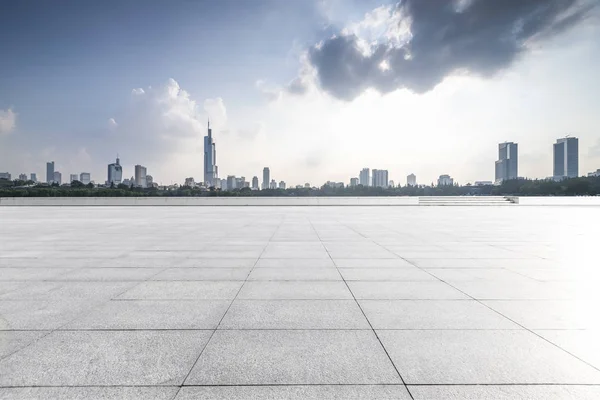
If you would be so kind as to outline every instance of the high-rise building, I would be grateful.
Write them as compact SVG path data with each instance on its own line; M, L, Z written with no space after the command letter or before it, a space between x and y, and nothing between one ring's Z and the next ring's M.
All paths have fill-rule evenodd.
M286 189L286 185L285 181L280 181L279 184L278 188L281 189L285 190Z
M236 189L236 178L234 175L230 175L228 176L227 177L227 190L232 190Z
M139 165L135 165L135 178L134 183L135 181L135 186L144 188L147 187L146 174L147 176L147 168L143 166Z
M54 166L54 161L50 161L52 162L47 162L46 175L46 181L48 184L52 184L54 180L54 170L55 164Z
M216 164L216 146L213 140L212 135L212 130L210 127L210 123L208 120L208 134L204 138L204 182L207 187L215 186L215 182L218 177L218 168Z
M359 183L364 186L370 186L370 172L369 168L363 168L359 174Z
M273 178L270 182L269 188L272 189L277 189L277 183Z
M417 184L416 178L415 174L412 174L412 173L407 176L407 185L410 186L416 186Z
M86 172L81 172L80 175L79 181L82 183L87 185L87 184L91 183L91 174Z
M27 180L27 175L23 173L19 175L19 180L22 181L27 181L28 179Z
M518 177L518 144L511 142L499 143L499 153L498 160L495 164L495 182L499 184L506 180L517 179Z
M372 172L372 186L374 187L378 187L387 188L388 186L388 172L387 170L383 170L373 169Z
M108 165L108 175L107 184L110 185L114 183L115 186L121 183L122 181L122 166L120 165L120 161L118 157L117 156L115 164L114 162Z
M31 173L30 176L30 180L34 182L37 182L37 177L36 173Z
M215 181L219 182L219 186L221 190L227 190L227 179L218 179Z
M62 174L58 171L54 171L53 178L53 182L58 184L59 185L63 184L62 183Z
M257 176L254 176L252 179L252 189L254 190L258 190L259 188L259 181Z
M356 187L359 183L359 179L357 178L351 178L350 181L350 186L352 187Z
M438 186L450 186L454 184L453 178L452 178L448 175L440 175L438 179Z
M264 167L263 170L263 174L262 189L269 189L270 177L270 170L268 167Z
M555 179L570 178L577 177L579 164L578 159L578 138L566 136L568 137L558 139L554 145L554 168L553 175Z
M0 175L0 179L12 180L11 179L12 177L10 173L8 172L1 172Z
M76 174L70 174L70 177L69 182L72 183L73 181L77 181L78 179L78 175Z

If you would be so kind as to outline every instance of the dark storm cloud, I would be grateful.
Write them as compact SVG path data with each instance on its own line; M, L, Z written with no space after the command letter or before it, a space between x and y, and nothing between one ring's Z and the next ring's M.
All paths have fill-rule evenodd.
M403 18L409 18L411 37L402 47L391 43L380 43L374 46L370 55L365 56L358 45L359 38L353 34L334 37L309 50L309 61L315 68L322 88L339 99L351 100L369 87L384 93L401 88L407 88L419 94L430 90L447 76L458 70L485 77L509 66L526 48L525 43L529 40L553 35L562 32L581 21L597 4L598 0L587 1L569 0L474 0L461 2L446 0L403 0L397 6ZM385 70L379 67L384 60L391 67Z

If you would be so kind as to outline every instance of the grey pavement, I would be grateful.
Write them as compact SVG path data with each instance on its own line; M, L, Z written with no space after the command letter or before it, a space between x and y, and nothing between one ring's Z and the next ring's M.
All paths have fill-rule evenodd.
M596 246L600 231L600 206L416 207L387 206L265 207L0 207L0 399L551 399L600 399L600 296Z

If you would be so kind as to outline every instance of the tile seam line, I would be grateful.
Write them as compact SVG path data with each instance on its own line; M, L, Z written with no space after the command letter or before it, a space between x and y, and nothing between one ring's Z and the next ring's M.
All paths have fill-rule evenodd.
M414 397L410 391L405 381L382 342L355 296L342 274L337 265L326 246L324 245L322 240L309 216L307 219L318 238L322 246L326 252L328 256L334 265L346 287L352 296L355 302L368 324L380 345L397 374L401 381L401 382L411 399L414 400ZM336 220L336 222L340 222Z
M252 272L255 268L270 243L277 232L281 227L285 219L285 214L264 246L261 252L248 273L244 281L238 290L235 296L232 300L213 331L212 332L206 343L203 347L195 361L186 375L179 386L177 392L173 398L174 399L176 398L183 387L186 386L186 382L206 349L220 326L223 320L229 311L244 286L248 280L248 278Z

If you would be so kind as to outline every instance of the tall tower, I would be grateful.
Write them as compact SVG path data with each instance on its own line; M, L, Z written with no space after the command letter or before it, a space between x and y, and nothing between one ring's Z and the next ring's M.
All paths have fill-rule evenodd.
M215 144L212 137L212 131L210 127L210 121L208 121L208 135L204 137L204 182L207 187L214 187L218 178L218 168L216 165L216 149Z
M46 181L48 184L52 184L54 180L54 176L55 168L54 161L50 161L52 162L47 162Z
M566 136L568 137L558 139L554 145L554 155L553 159L554 163L553 175L555 179L578 177L578 138Z
M499 143L499 153L498 160L495 164L495 182L499 185L503 180L518 179L518 144L511 142Z
M262 189L269 189L270 187L270 170L268 167L264 167L263 172L263 176Z

